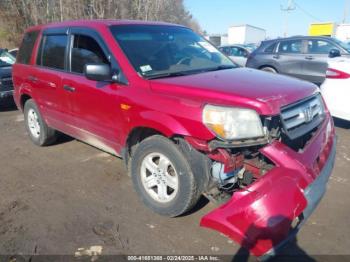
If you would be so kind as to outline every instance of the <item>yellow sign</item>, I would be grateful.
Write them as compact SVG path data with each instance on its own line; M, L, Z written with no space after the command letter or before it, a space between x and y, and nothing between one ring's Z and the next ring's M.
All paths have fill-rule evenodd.
M312 36L332 36L334 35L335 27L335 23L331 22L327 22L329 23L316 23L310 24L309 29L309 35Z

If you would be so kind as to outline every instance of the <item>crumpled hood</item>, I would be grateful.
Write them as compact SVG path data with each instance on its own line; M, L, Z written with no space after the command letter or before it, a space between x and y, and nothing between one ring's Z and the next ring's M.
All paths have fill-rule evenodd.
M166 78L151 80L151 87L153 91L170 95L198 100L204 103L210 103L242 107L246 107L254 109L263 115L275 115L280 113L280 108L318 92L317 86L311 83L289 77L263 72L258 70L243 68L237 68L203 73L185 76Z

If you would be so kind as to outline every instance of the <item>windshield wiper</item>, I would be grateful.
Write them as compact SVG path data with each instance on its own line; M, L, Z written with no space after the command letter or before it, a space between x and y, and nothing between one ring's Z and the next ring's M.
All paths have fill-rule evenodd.
M229 65L220 65L213 68L209 68L190 70L187 71L171 72L159 74L150 75L146 75L144 76L148 79L154 79L170 77L183 76L192 74L196 74L205 72L221 70L237 68L235 66Z
M237 68L236 66L228 65L220 65L212 68L204 69L203 68L203 72L214 71L223 70Z
M181 71L179 72L171 72L159 74L150 75L146 75L144 76L148 79L154 79L170 77L183 76L188 75L188 72L185 72Z

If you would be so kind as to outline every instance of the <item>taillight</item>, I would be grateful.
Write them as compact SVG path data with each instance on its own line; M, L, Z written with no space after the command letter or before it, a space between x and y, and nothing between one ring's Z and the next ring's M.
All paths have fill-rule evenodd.
M328 68L326 72L326 78L339 79L345 79L350 78L350 74L346 73L342 71L330 68Z

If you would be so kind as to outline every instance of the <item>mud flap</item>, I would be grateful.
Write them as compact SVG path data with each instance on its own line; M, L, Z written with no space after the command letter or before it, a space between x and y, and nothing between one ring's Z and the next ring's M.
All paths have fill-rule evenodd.
M253 184L244 191L236 192L228 202L204 216L201 220L201 226L207 227L221 232L229 237L251 252L254 256L261 256L270 251L288 237L288 236L299 223L302 218L302 213L307 205L307 201L304 195L301 185L305 183L303 175L292 170L280 167L276 167L267 174L261 179Z

